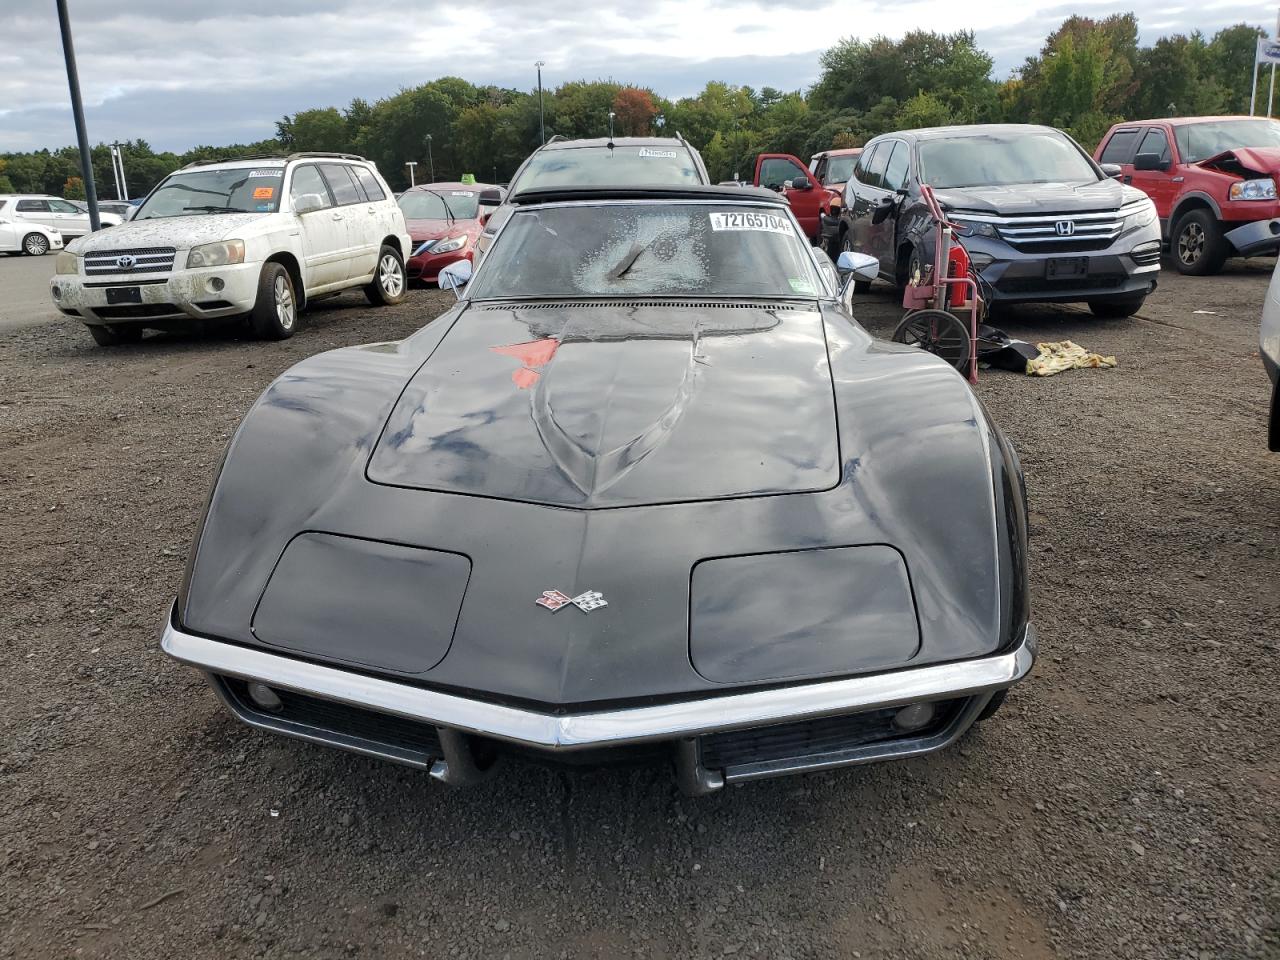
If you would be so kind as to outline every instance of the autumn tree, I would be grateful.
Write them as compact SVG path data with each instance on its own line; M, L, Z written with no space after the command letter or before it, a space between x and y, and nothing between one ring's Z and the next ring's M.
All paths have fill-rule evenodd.
M654 103L651 91L635 87L622 87L616 94L613 101L613 110L616 115L615 122L615 133L624 136L645 136L651 133L652 122L659 112Z

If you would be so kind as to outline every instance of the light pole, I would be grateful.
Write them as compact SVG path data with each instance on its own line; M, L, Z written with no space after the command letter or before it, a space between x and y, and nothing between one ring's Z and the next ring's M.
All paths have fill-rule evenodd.
M417 165L417 161L409 161L404 164L409 168L410 180L410 187L412 188L416 185L414 177L414 169Z
M609 121L609 139L612 144L614 137L614 120L616 115L614 111L609 111L608 115Z
M116 142L111 145L113 149L113 168L118 168L118 178L117 182L118 194L118 199L126 201L128 192L127 181L123 164L122 144Z
M425 139L428 152L430 174L431 178L431 182L435 182L434 167L432 155L432 134L427 134Z
M117 193L117 198L123 200L123 195L116 153L116 144L112 143L109 147L109 151L112 167L112 171Z
M59 22L73 113L73 119L76 130L85 194L89 212L91 231L101 230L96 189L93 173L92 161L83 110L71 29L66 0L55 0Z
M534 63L537 69L537 77L539 104L540 128L540 142L544 145L546 141L545 128L545 120L543 94L541 76L541 68L545 65L544 61L539 60Z

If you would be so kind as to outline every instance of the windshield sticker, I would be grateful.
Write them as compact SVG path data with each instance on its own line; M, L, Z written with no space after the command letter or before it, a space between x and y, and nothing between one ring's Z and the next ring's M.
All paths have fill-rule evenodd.
M674 159L677 155L675 151L671 150L659 150L648 148L640 148L638 155L641 158L667 158Z
M759 213L713 212L709 214L712 231L755 231L792 234L793 230L789 220L781 216Z
M270 200L274 195L274 187L259 187L254 189L253 194L253 199L258 200Z
M474 191L452 191L451 196L471 197L475 195Z
M271 169L251 170L247 175L248 178L272 177L278 177L282 175L282 169Z
M800 278L788 278L792 291L798 294L809 295L816 293L814 287L808 280Z

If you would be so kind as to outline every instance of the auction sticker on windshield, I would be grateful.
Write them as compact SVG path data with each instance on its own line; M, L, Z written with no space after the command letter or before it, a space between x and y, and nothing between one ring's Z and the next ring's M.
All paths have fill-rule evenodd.
M761 213L725 212L713 212L709 214L712 231L758 231L790 234L794 232L791 223L787 218L776 215Z

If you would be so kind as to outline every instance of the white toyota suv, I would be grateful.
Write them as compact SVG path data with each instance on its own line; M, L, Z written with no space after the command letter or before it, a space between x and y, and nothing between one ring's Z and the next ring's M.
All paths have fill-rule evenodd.
M247 316L258 337L281 340L292 335L307 301L359 286L374 305L399 303L406 295L404 265L411 243L404 217L373 163L352 155L301 153L286 157L192 163L171 174L148 195L131 222L73 241L58 257L49 288L56 308L83 321L99 345L139 340L144 327L164 327L176 320Z

